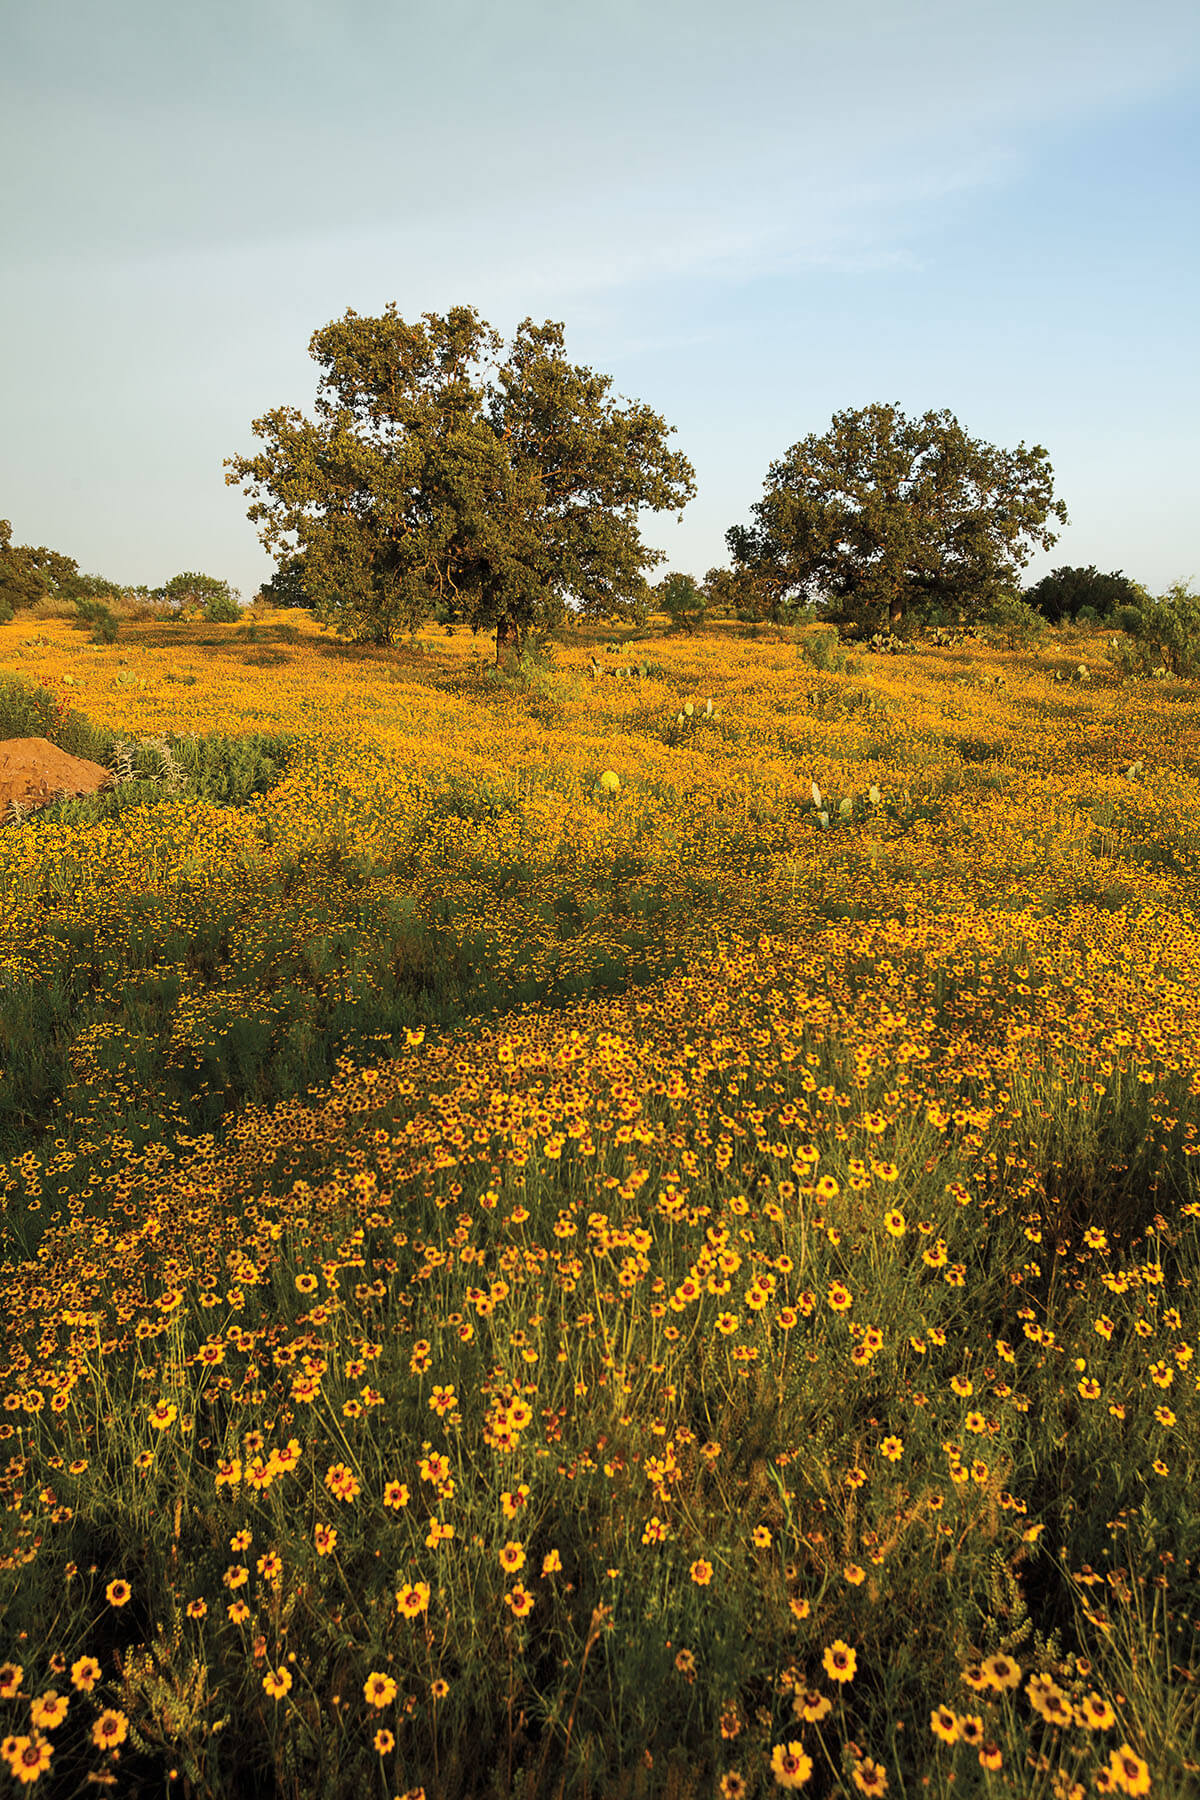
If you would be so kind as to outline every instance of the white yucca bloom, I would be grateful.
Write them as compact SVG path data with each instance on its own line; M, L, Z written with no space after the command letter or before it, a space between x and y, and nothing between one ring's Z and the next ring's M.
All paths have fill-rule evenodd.
M815 780L812 783L811 791L814 806L819 810L822 804L822 798L820 790Z
M877 785L872 784L868 791L868 795L870 802L874 805L879 805L881 798L880 790Z
M829 824L829 812L822 810L819 814L819 820L822 826L827 828Z
M711 698L707 698L705 704L705 709L706 715L711 716L713 709L713 702Z
M689 718L693 716L694 710L694 703L690 702L685 703L684 712Z
M845 818L851 815L853 808L853 801L851 797L847 796L840 802L838 810L841 817Z

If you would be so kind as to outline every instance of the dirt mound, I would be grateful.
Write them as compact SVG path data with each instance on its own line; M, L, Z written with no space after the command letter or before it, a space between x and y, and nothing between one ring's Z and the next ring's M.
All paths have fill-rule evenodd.
M83 797L111 785L114 779L111 771L93 762L67 754L44 737L0 740L0 825L14 823L17 817L63 797Z

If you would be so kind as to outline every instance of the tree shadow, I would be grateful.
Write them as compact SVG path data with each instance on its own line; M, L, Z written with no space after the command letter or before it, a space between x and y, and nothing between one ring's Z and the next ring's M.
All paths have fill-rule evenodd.
M247 650L239 659L243 664L258 667L274 667L290 663L293 659L280 649L266 646Z

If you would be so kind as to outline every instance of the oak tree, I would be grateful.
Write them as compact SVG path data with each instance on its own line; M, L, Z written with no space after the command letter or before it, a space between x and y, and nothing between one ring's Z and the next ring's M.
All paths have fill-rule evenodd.
M74 559L43 546L17 545L12 543L11 521L0 519L0 614L7 618L45 598L74 599L81 590L78 566Z
M1057 540L1046 520L1067 521L1066 506L1053 498L1053 472L1043 447L1002 449L969 437L949 411L931 412L910 421L897 406L878 404L835 414L829 431L804 437L770 468L750 526L733 526L725 536L736 569L754 575L766 605L776 610L800 595L864 626L898 625L907 612L937 609L976 617L1014 584L1035 547L1047 548Z
M503 339L469 306L408 324L391 303L380 317L361 317L352 310L312 335L309 352L322 370L313 420L283 406L253 422L266 447L256 456L227 458L227 484L248 483L261 540L302 583L318 618L351 639L385 645L432 613L495 633L497 662L528 635L576 618L634 618L650 595L644 571L666 557L640 541L638 509L680 510L695 493L694 470L683 455L668 448L665 420L643 405L610 401L611 378L566 360L562 324L524 319L502 361Z
M1139 607L1147 598L1144 588L1120 571L1102 573L1093 565L1086 567L1062 566L1052 571L1023 593L1023 599L1049 622L1056 625L1066 620L1073 621L1083 608L1090 608L1098 618L1112 617L1121 606Z

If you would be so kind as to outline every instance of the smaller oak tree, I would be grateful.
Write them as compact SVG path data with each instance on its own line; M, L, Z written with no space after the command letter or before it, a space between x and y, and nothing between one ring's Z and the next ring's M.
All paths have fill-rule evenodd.
M690 634L706 619L709 601L706 592L688 573L672 572L663 578L652 591L654 599L660 608L667 613L673 627L681 628Z
M835 413L829 431L804 438L768 469L763 498L753 506L754 525L731 527L725 537L736 568L755 575L765 604L776 614L790 597L802 596L868 628L899 624L908 611L940 610L974 617L1014 585L1034 546L1049 548L1058 535L1046 527L1051 516L1066 523L1066 506L1053 499L1053 473L1043 447L1003 450L969 437L949 411L929 412L912 421L894 404Z
M1101 619L1111 617L1123 606L1138 607L1147 600L1146 592L1139 584L1119 571L1103 574L1091 565L1087 567L1062 566L1052 571L1023 593L1022 598L1050 623L1056 625L1075 618L1084 607L1089 607Z

